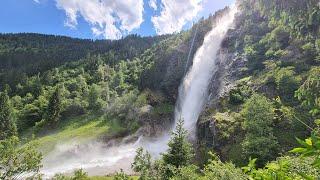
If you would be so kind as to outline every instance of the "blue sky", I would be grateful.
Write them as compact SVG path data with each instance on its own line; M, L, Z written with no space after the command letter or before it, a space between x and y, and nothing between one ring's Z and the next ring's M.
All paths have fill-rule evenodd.
M199 18L224 7L228 5L232 4L233 0L1 0L0 11L0 33L32 32L48 34L63 35L80 38L101 39L116 39L132 33L139 34L143 36L178 32L182 29L186 29L195 21Z

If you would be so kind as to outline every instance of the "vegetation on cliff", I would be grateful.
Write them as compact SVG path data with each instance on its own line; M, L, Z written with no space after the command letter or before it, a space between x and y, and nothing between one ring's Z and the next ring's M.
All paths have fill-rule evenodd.
M140 175L139 179L316 179L320 177L319 159L320 129L320 7L318 0L238 0L240 11L236 19L235 28L230 30L222 47L237 60L245 62L244 68L234 67L241 73L236 76L231 74L234 83L231 89L227 91L215 102L207 105L198 123L198 141L194 148L186 139L187 135L180 121L172 135L168 150L157 161L153 161L151 155L143 149L139 149L132 168ZM166 36L141 38L137 36L129 36L118 41L92 41L33 34L0 34L0 178L11 178L23 176L27 173L38 174L42 155L35 151L34 143L38 143L38 150L45 154L52 150L57 142L63 140L68 141L76 136L84 140L95 138L117 138L132 134L141 127L163 125L170 122L180 82L184 76L190 41L198 24L199 29L192 55L201 44L205 35L223 10L206 19L202 19L188 31ZM57 174L55 179L89 179L88 175L82 170L77 170L72 177ZM121 170L115 175L114 179L131 179Z

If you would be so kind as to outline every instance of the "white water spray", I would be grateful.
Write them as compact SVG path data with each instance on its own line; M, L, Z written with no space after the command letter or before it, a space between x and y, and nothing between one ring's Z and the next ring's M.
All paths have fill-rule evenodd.
M185 128L189 131L192 139L195 134L196 123L201 112L204 104L207 97L208 87L210 80L212 76L217 70L216 63L217 55L220 48L222 42L227 32L233 24L234 18L237 9L234 5L225 15L221 17L213 28L206 36L204 40L203 44L198 50L195 55L192 66L187 74L184 79L184 80L179 89L179 94L178 101L176 106L175 115L175 122L180 118L184 119L185 124Z
M162 136L155 138L148 138L140 137L135 143L121 143L117 146L109 147L102 143L96 142L89 143L83 146L76 143L65 143L61 145L57 145L54 151L48 154L44 160L44 167L41 172L45 175L45 178L49 178L58 173L69 173L76 169L82 168L90 174L88 175L100 175L117 171L123 169L130 173L131 164L137 148L142 147L151 153L152 157L159 157L160 153L164 152L167 148L167 144L170 136L170 132L165 132ZM202 45L195 54L192 67L191 67L179 89L179 94L178 101L175 113L175 121L180 118L183 118L185 122L185 127L191 135L194 135L196 122L203 107L207 94L208 85L213 74L216 70L215 63L216 57L222 41L228 30L232 25L236 11L236 7L232 7L228 13L218 20L215 27L207 34Z

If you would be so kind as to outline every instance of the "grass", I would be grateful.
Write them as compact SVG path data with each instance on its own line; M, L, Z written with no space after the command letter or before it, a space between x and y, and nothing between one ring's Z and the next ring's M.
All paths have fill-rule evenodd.
M37 144L39 149L44 155L48 153L53 150L56 144L63 142L75 141L78 142L86 142L91 140L96 139L104 135L114 134L124 129L114 121L108 121L105 116L93 115L86 115L71 119L67 119L63 121L58 125L57 130L41 137L35 139L30 141Z

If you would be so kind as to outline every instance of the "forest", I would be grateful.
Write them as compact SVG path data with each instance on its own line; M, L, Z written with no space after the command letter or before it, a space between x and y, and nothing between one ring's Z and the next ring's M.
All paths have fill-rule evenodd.
M124 180L130 179L153 180L188 180L205 179L216 180L250 179L265 180L300 179L315 180L320 178L320 4L318 0L238 0L237 4L239 11L236 15L234 28L229 29L221 45L221 53L227 54L221 60L220 66L230 62L225 68L219 68L208 91L216 97L210 96L196 124L196 140L190 141L188 130L184 128L184 120L180 118L172 131L167 150L157 158L142 147L137 149L129 173L121 169L105 176L91 176L80 166L70 174L57 173L50 179L61 180L107 179ZM218 21L217 20L229 8L225 8L206 18L202 18L189 29L175 34L149 37L131 35L119 40L88 40L57 36L28 33L10 34L0 34L0 179L44 179L41 171L45 157L62 141L68 141L78 138L85 143L95 140L107 142L122 139L142 132L145 136L155 136L174 123L175 104L178 98L179 86L185 75L185 68L192 67L192 62L188 64L188 59L190 44L196 31L194 47L190 53L191 57L195 56L197 49L203 44L205 36Z

